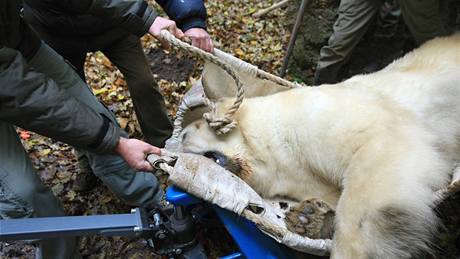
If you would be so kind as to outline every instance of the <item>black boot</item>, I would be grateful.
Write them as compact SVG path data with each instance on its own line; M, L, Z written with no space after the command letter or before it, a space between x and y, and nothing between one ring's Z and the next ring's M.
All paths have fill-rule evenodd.
M76 152L77 159L78 165L78 172L75 180L73 186L74 191L79 192L87 192L93 189L98 185L99 181L99 180L94 174L89 164L88 158L82 153L77 151Z

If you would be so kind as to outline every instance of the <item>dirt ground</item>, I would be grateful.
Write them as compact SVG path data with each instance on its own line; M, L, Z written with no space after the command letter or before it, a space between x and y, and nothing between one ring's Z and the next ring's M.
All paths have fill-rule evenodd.
M223 0L219 1L207 1L209 30L218 48L256 65L269 72L278 74L290 35L290 30L299 1L272 12L260 19L251 18L252 13L277 1L237 0ZM107 188L100 184L92 191L83 194L72 191L72 186L78 171L73 149L69 146L41 136L37 134L18 129L24 145L40 177L62 202L68 215L85 215L123 213L129 212L130 208L113 196ZM311 84L320 48L327 42L335 19L338 0L314 0L307 9L303 25L292 56L287 78ZM165 97L169 114L173 117L182 94L200 77L201 61L177 51L166 52L160 49L158 42L151 37L145 36L142 40L152 71ZM88 55L86 67L88 82L94 92L117 116L121 125L132 137L142 137L123 76L100 52ZM359 73L378 69L411 48L413 43L402 22L399 18L396 24L387 31L377 24L368 33L355 51L349 63L342 72L343 78ZM150 251L145 240L136 238L89 236L80 238L80 251L84 258L159 258ZM439 212L443 219L445 227L439 240L434 244L440 251L437 256L428 258L458 258L458 247L460 247L459 219L460 203L457 196L440 207ZM207 230L200 235L210 258L216 258L232 252L236 247L222 228ZM0 242L0 258L33 258L35 249L32 245L21 242ZM166 187L166 179L162 179L162 184Z

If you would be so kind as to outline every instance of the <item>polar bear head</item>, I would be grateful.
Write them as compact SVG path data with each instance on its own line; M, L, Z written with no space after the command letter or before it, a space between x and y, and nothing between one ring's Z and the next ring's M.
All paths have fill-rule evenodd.
M222 135L217 134L208 124L204 119L200 119L193 122L186 127L182 133L182 145L185 152L199 154L203 155L213 160L218 164L249 183L254 169L263 170L268 170L261 165L253 162L258 160L257 155L249 150L244 136L241 131L241 125L239 125L230 132ZM222 110L230 105L230 99L217 103L217 109Z
M282 197L300 201L311 198L320 197L334 207L340 195L340 187L324 179L316 174L299 152L293 150L301 147L298 142L295 135L286 135L280 134L279 127L286 127L281 123L271 123L273 113L268 112L264 106L259 104L267 97L245 98L234 118L237 123L236 128L226 134L220 135L215 132L203 118L189 124L182 133L182 146L184 152L194 153L203 155L213 160L218 164L242 179L264 198L271 198ZM217 102L217 109L219 114L223 113L233 103L233 99L225 99Z

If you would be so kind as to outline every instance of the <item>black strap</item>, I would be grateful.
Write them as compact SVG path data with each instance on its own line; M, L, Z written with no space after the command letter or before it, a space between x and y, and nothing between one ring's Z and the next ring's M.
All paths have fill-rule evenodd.
M109 118L106 115L102 114L101 115L103 119L103 124L100 129L96 136L96 138L93 143L89 145L89 148L95 149L96 148L101 144L104 138L107 133L109 126L109 125L111 122Z

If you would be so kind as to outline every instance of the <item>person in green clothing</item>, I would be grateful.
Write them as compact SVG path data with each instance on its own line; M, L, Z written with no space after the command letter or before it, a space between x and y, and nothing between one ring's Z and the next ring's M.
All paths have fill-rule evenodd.
M45 217L64 215L63 207L48 187L41 182L13 126L18 126L75 146L84 152L88 158L94 171L110 190L129 205L149 209L160 207L164 193L154 175L150 171L154 170L145 159L148 153L161 154L160 149L142 141L128 138L126 133L121 130L113 113L98 101L89 88L67 62L37 36L23 19L21 13L21 1L13 0L1 0L0 5L0 202L0 218ZM73 5L73 12L78 13L87 13L104 17L119 17L123 22L123 27L137 36L149 32L158 38L161 29L167 29L177 37L184 37L183 32L177 28L174 21L157 16L153 10L144 7L141 1L105 0L62 0L58 1L42 0L35 4L51 4L54 8ZM80 258L75 239L67 238L42 239L38 241L37 257L49 259L66 258Z
M338 10L338 17L333 26L333 32L328 41L328 44L321 48L319 60L317 64L314 81L315 85L330 83L336 83L338 74L343 65L348 61L354 48L359 42L366 32L385 0L341 0ZM445 24L444 19L446 12L447 0L403 0L399 2L403 18L418 44L421 44L426 41L435 37L448 35L449 31Z
M24 0L24 18L39 36L58 53L72 64L81 78L85 81L84 64L87 52L101 51L118 67L126 80L135 111L144 137L147 142L158 147L163 147L166 140L172 132L172 125L168 117L163 97L157 84L153 77L140 41L142 34L129 31L124 26L125 21L116 15L109 17L74 11L81 5L77 2L64 5L54 5L52 0L45 4L37 0ZM186 36L191 38L193 45L209 52L213 50L212 40L206 30L206 9L202 0L181 1L177 0L159 0L157 1ZM80 171L74 183L74 190L83 192L91 190L98 182L84 153L76 151ZM138 1L139 5L139 11L148 13L153 11L144 1Z

